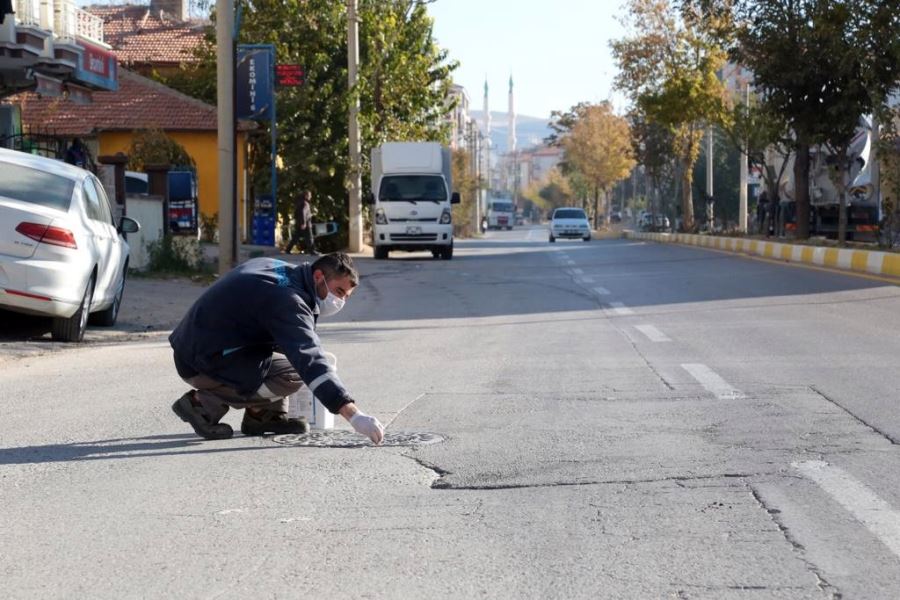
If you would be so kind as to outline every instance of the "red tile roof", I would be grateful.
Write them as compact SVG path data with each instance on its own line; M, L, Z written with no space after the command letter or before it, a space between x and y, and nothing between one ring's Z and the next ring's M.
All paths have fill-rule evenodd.
M79 105L61 98L41 97L33 93L25 93L10 97L11 102L21 104L23 124L31 128L47 130L59 135L72 136L88 136L101 131L128 131L154 129L169 131L217 131L217 112L215 107L151 80L121 68L118 73L119 77L119 90L114 92L93 92L91 104Z
M180 21L160 11L152 10L147 6L132 5L106 6L88 6L87 11L103 19L104 23L104 41L111 46L119 61L123 65L152 63L161 64L176 64L186 62L197 62L193 51L203 42L205 23Z

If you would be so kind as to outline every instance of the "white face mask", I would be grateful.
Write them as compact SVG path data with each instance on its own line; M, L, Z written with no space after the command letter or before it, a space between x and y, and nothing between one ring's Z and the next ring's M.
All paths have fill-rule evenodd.
M334 295L328 286L327 281L323 279L322 281L325 285L328 292L326 297L324 300L319 298L316 292L316 300L320 310L320 317L328 317L337 314L344 306L345 300Z

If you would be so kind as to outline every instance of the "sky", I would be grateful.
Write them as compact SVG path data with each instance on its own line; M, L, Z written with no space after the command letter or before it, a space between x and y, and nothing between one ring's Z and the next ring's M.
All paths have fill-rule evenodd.
M506 112L508 102L508 79L514 77L516 114L548 118L552 110L565 110L581 101L596 102L609 99L620 109L625 108L622 96L612 91L612 81L617 71L608 42L623 36L625 31L617 20L622 0L437 0L427 8L434 19L434 35L439 46L448 50L451 58L461 63L454 75L455 82L465 87L476 111L483 109L483 88L486 76L489 84L490 110Z

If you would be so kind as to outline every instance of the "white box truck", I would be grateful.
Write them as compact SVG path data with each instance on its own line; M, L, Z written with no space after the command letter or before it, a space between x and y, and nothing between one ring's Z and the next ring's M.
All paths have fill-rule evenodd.
M387 259L390 251L431 251L434 257L449 260L453 255L453 230L451 205L459 203L459 194L452 191L451 164L451 151L437 142L387 142L372 151L371 193L367 195L366 202L374 207L373 224L374 255L376 259Z

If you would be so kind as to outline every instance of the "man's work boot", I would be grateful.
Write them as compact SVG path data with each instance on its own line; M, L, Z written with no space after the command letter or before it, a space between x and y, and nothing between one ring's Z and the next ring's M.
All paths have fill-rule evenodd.
M292 418L288 417L286 413L264 410L254 413L249 409L245 409L240 431L246 436L259 436L267 433L280 434L302 434L309 432L309 425L306 417Z
M214 422L213 418L196 399L194 390L190 390L172 404L172 409L179 418L191 425L197 435L210 440L227 439L233 437L233 430L229 424Z

